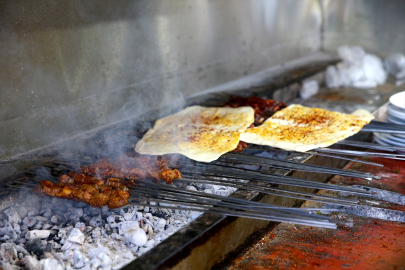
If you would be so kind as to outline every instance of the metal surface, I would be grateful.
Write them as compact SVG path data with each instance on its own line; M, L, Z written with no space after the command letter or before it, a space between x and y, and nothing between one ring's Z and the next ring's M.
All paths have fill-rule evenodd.
M283 0L235 1L150 0L110 2L105 0L88 2L78 1L47 0L35 1L7 0L0 3L0 43L0 159L16 155L70 136L135 116L163 105L183 104L184 98L198 92L307 54L320 48L321 11L318 1Z
M405 12L405 2L401 0L392 0L388 1L374 0L329 0L325 1L320 1L323 11L325 23L324 24L322 37L323 43L323 49L330 51L335 51L338 46L345 45L356 45L361 46L368 51L379 54L383 56L387 56L391 53L405 53L405 18L403 15Z
M405 238L405 224L393 221L381 220L382 219L400 220L402 216L389 216L396 211L385 212L378 210L364 213L368 218L356 217L344 214L344 218L352 217L354 221L354 227L341 227L336 230L322 229L286 224L281 224L264 235L262 239L248 249L246 253L238 257L227 269L267 269L271 268L282 269L405 269L405 249L403 245ZM384 168L378 168L381 179L369 182L363 180L344 177L334 177L330 182L337 184L356 184L377 187L405 194L405 162L374 157L364 157L363 160L385 164ZM369 171L372 167L368 165L351 163L345 168L360 171ZM404 210L404 206L398 204L393 210ZM314 207L314 203L305 203L305 207ZM398 203L403 204L403 199L399 199ZM396 194L396 199L401 195ZM378 192L377 197L382 196ZM357 215L362 213L353 212ZM390 194L386 193L383 197Z

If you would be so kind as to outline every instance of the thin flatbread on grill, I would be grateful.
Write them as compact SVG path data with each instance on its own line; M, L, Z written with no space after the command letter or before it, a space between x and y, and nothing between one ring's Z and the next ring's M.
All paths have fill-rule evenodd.
M182 154L194 160L206 162L210 162L217 159L223 154L235 149L238 144L241 133L254 122L254 110L250 107L229 108L225 107L213 107L191 106L179 112L157 120L153 128L147 132L137 144L135 149L139 154L158 155L177 153Z
M334 112L319 108L311 108L298 105L291 105L286 108L277 112L260 126L248 129L241 135L240 140L249 143L261 145L265 145L293 151L305 152L320 147L326 147L355 134L359 131L375 117L366 110L358 110L350 115L338 112Z

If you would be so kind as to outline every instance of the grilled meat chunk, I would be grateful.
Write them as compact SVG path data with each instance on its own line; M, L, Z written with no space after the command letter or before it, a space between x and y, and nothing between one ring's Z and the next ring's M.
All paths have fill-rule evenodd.
M38 186L34 188L34 192L40 196L47 195L60 198L71 199L87 203L94 207L102 207L108 205L112 207L111 209L121 207L128 204L128 196L129 198L128 188L121 184L117 185L115 188L107 185L85 184L80 185L80 184L53 183L52 181L40 181Z

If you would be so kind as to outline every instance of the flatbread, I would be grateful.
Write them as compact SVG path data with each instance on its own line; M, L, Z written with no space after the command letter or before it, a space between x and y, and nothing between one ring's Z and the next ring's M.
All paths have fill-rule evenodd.
M254 119L254 110L249 106L236 108L191 106L175 114L170 115L156 121L153 129L149 130L137 144L135 149L139 154L158 155L177 153L182 154L196 161L209 162L216 160L223 154L235 149L238 144L240 135L243 131L253 123Z
M241 135L240 140L250 143L275 147L287 150L303 152L322 147L326 147L355 134L359 131L375 117L366 110L358 110L350 115L337 112L334 112L319 108L311 108L298 105L291 105L286 108L277 112L260 126L248 129Z

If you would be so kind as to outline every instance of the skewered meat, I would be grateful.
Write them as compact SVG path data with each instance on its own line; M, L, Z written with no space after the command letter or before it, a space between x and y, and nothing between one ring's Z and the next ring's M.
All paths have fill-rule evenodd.
M71 199L84 202L89 204L93 207L102 207L107 205L111 209L118 208L128 204L128 196L129 198L128 188L122 185L119 185L115 188L107 185L85 184L80 185L78 184L58 183L56 184L50 181L42 180L34 190L39 196L47 195L60 198Z
M229 107L236 108L244 106L251 106L254 110L255 116L255 120L254 125L258 125L262 124L265 120L271 116L277 111L287 107L285 103L270 99L265 99L258 97L252 96L244 98L246 97L231 96L228 101L225 105L225 107Z
M176 169L169 169L169 168L164 158L160 156L158 156L157 161L160 170L159 175L159 176L163 179L169 184L173 182L174 180L175 179L182 178L182 176L180 172Z
M174 179L181 178L181 175L179 171L175 169L173 170L168 167L165 160L162 156L154 157L147 157L145 156L132 158L121 156L116 163L108 159L102 159L95 163L88 166L82 166L81 171L83 175L90 175L82 180L82 176L77 176L75 172L72 172L69 176L74 179L75 183L91 183L97 184L96 179L89 177L93 175L97 179L115 178L131 180L142 180L148 177L159 183L162 178L168 183L171 183ZM62 181L68 181L64 175ZM165 164L165 166L161 166L160 163ZM79 177L77 181L75 177Z

